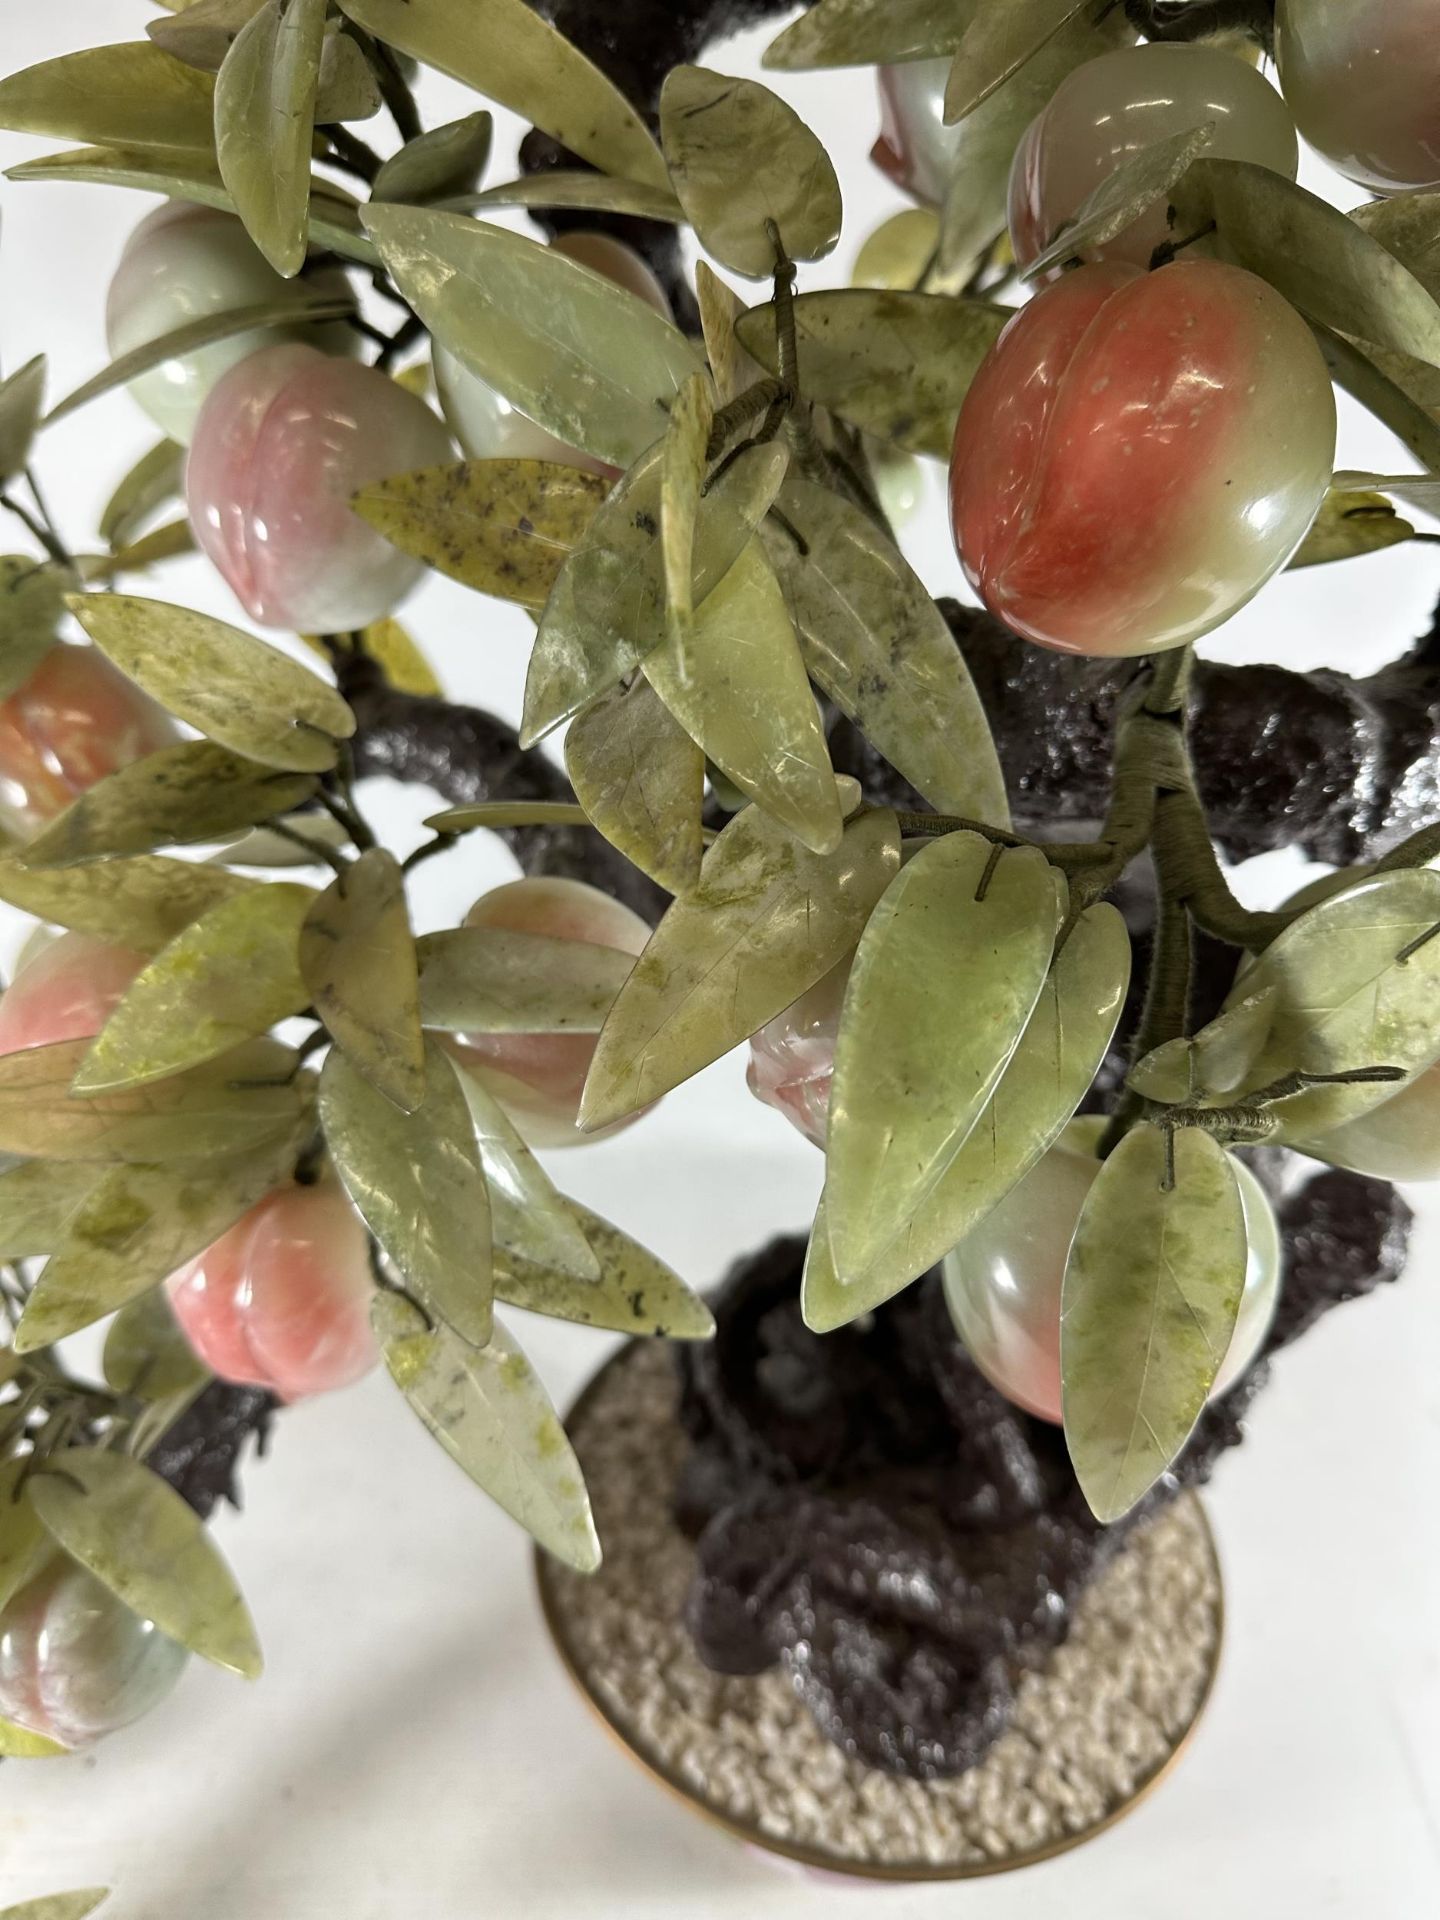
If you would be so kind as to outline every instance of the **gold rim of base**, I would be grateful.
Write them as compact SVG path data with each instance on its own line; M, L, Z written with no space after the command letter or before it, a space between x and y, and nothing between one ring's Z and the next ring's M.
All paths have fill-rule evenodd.
M694 1813L740 1842L816 1871L893 1884L949 1882L990 1877L1053 1860L1103 1835L1145 1801L1172 1773L1187 1750L1212 1698L1223 1648L1226 1622L1223 1569L1209 1517L1197 1493L1186 1494L1199 1515L1218 1590L1214 1644L1203 1687L1191 1718L1166 1757L1130 1795L1089 1826L1035 1848L994 1860L946 1865L929 1862L880 1862L837 1853L775 1836L702 1797L658 1755L648 1750L622 1725L596 1691L570 1637L566 1615L554 1588L555 1564L538 1548L533 1559L543 1622L565 1672L604 1729L634 1763ZM606 1374L639 1343L629 1342L598 1369L571 1405L565 1423L568 1430L582 1418Z

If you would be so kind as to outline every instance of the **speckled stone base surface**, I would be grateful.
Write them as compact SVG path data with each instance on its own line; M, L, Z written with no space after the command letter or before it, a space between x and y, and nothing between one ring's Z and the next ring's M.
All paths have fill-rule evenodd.
M542 1559L539 1577L547 1618L566 1663L603 1718L643 1764L707 1815L752 1841L821 1869L896 1878L958 1878L1020 1866L1074 1846L1113 1822L1159 1777L1187 1738L1208 1696L1218 1659L1223 1613L1220 1573L1200 1502L1187 1495L1142 1530L1087 1593L1069 1638L1039 1671L1022 1680L1011 1725L980 1765L957 1778L925 1783L872 1770L827 1741L793 1693L782 1667L751 1679L717 1676L696 1659L681 1619L695 1554L670 1517L672 1483L687 1444L676 1422L674 1357L661 1345L636 1345L617 1355L584 1393L568 1424L590 1488L606 1562L588 1579Z

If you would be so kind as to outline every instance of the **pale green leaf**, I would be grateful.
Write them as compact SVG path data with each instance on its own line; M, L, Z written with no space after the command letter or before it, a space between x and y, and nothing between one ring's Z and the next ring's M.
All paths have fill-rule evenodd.
M141 457L119 482L102 512L98 529L101 537L112 551L123 548L139 534L162 506L179 496L183 486L185 448L166 438Z
M270 0L241 30L226 56L215 83L215 127L220 174L252 239L278 273L290 278L297 273L306 256L311 150L328 0Z
M217 73L239 30L267 4L267 0L191 0L177 17L146 23L146 35L158 46L186 64L210 73Z
M1268 1041L1277 1009L1278 989L1271 985L1251 993L1247 992L1192 1037L1171 1040L1138 1061L1127 1076L1129 1086L1144 1097L1169 1104L1222 1099L1235 1093L1246 1082Z
M55 644L59 624L65 610L65 593L75 582L67 570L25 555L0 556L0 699L6 699L25 685Z
M1440 298L1440 189L1404 192L1367 202L1354 209L1349 217L1404 263L1435 297Z
M559 208L631 216L673 223L682 221L685 215L673 192L652 182L625 179L592 172L567 169L553 169L527 175L464 198L465 210L497 206L519 206L544 209Z
M493 1236L497 1258L502 1252L547 1269L558 1268L565 1277L589 1284L600 1277L600 1264L579 1223L575 1206L558 1192L505 1111L480 1080L457 1061L452 1061L470 1112L489 1195Z
M641 675L627 687L613 687L573 720L565 739L566 770L589 820L628 859L673 895L689 893L698 880L703 849L704 755Z
M598 1031L635 963L632 955L609 946L499 927L469 926L423 936L419 942L421 1018L426 1026L454 1032L581 1033Z
M767 47L762 60L766 68L791 71L897 63L939 57L954 51L980 0L818 0Z
M84 1920L109 1898L109 1888L91 1888L47 1896L0 1910L0 1920ZM27 1741L38 1740L41 1751L49 1753L62 1751L36 1736L25 1735ZM11 1745L7 1750L13 1753L17 1750Z
M1073 21L1094 10L1094 0L1005 0L1004 4L975 7L956 49L946 91L945 120L951 124L974 112Z
M117 1313L106 1334L102 1360L104 1378L115 1391L153 1403L188 1394L208 1383L211 1375L192 1350L171 1308L166 1290L159 1285L130 1302Z
M358 41L342 30L340 21L330 19L326 23L313 116L316 126L323 127L339 123L361 121L373 117L381 108L382 96L377 77Z
M707 451L715 410L710 380L705 373L698 373L685 383L677 396L662 446L661 471L661 537L667 607L672 624L687 634L693 615L693 564L695 531L707 469Z
M179 518L151 531L112 556L82 557L77 565L87 586L97 582L109 583L127 572L146 573L160 562L195 552L197 548L193 528L188 518Z
M599 1280L587 1281L510 1252L497 1255L496 1294L507 1305L586 1326L638 1336L651 1335L680 1340L705 1340L714 1334L714 1320L705 1302L656 1256L577 1202L565 1202L598 1257Z
M67 1225L97 1183L98 1170L86 1164L43 1159L26 1162L8 1169L0 1178L0 1259L13 1260L52 1254L64 1238Z
M425 1042L420 1023L417 954L408 916L403 873L393 854L375 847L347 866L313 904L300 930L298 964L316 1012L351 1062L377 1090L398 1107L410 1113L425 1099L427 1082Z
M1440 370L1412 358L1373 347L1364 348L1324 328L1315 328L1316 339L1334 382L1387 426L1422 465L1432 472L1440 472Z
M584 808L573 802L534 800L498 801L472 803L445 809L427 818L424 825L437 832L461 834L480 829L496 831L535 826L552 827L583 827L589 824Z
M384 162L373 185L372 198L377 201L423 204L472 191L482 176L489 157L493 136L493 115L485 109L419 134Z
M91 1912L108 1896L104 1889L84 1893L61 1895L0 1910L0 1920L71 1920ZM27 1759L62 1757L70 1750L9 1720L0 1719L0 1758Z
M141 144L162 148L201 150L212 146L214 81L145 41L79 49L0 79L0 126L16 131L110 145Z
M10 1599L35 1577L54 1553L53 1543L31 1505L26 1484L34 1462L28 1458L18 1458L0 1464L0 1611L8 1606Z
M1193 162L1212 145L1219 122L1210 120L1128 153L1125 159L1082 201L1073 218L1024 271L1025 279L1035 281L1067 262L1081 259L1125 232L1154 203L1167 195Z
M733 289L717 275L704 260L699 260L695 272L696 291L706 352L719 401L725 405L761 377L763 370L740 345L737 332L738 321L748 310Z
M43 921L146 952L161 948L187 926L219 904L255 887L255 881L190 862L152 856L111 860L76 869L32 870L14 856L0 858L0 900Z
M886 220L868 236L857 255L851 278L854 288L889 291L911 291L919 288L937 255L940 238L940 220L935 208L920 206L907 208Z
M47 369L46 357L39 355L0 383L0 485L6 483L25 466L31 444L40 421Z
M1289 565L1292 570L1338 561L1380 551L1413 539L1415 528L1401 517L1381 491L1353 490L1335 485L1327 493L1314 523Z
M1348 471L1335 474L1336 489L1366 490L1387 495L1432 516L1440 516L1440 477L1428 474L1410 475L1386 475Z

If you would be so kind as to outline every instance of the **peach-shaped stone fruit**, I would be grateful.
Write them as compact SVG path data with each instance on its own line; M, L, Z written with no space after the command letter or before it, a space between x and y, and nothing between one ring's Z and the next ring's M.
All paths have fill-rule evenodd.
M0 1055L97 1035L146 962L146 955L69 931L47 945L28 960L0 999Z
M1374 192L1391 194L1411 189L1440 187L1440 0L1279 0L1276 12L1276 52L1282 90L1303 136L1343 173Z

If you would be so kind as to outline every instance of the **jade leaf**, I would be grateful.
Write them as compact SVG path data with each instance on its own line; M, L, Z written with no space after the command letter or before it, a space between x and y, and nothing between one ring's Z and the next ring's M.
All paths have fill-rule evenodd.
M696 263L695 276L696 292L706 352L719 401L725 405L762 375L763 370L740 345L737 333L738 321L748 310L733 289L715 273L703 259Z
M1440 472L1440 370L1412 358L1373 347L1364 348L1324 328L1313 328L1332 380L1392 431L1414 457L1431 472Z
M0 1910L0 1920L76 1920L92 1911L108 1897L108 1890L95 1890L82 1893L52 1896ZM63 1757L70 1751L59 1744L0 1717L0 1758L31 1759Z
M1440 190L1406 192L1360 205L1348 216L1403 262L1430 292L1440 299Z
M18 1458L0 1464L0 1611L7 1606L11 1598L34 1578L53 1554L53 1544L30 1503L26 1485L33 1463L29 1458Z
M587 1284L600 1278L600 1264L577 1219L575 1207L558 1192L505 1111L480 1080L452 1061L470 1112L490 1200L492 1229L497 1257L502 1253L549 1268L557 1268L570 1278Z
M0 125L9 130L110 145L143 144L160 148L203 150L212 146L214 82L147 41L83 48L0 79Z
M937 809L1004 827L1009 819L1003 776L982 705L954 637L929 593L895 547L856 506L812 482L792 474L781 491L779 507L809 549L802 555L785 528L767 526L766 541L794 619L808 672L874 745Z
M934 58L953 52L978 4L975 0L897 0L820 0L768 45L762 59L766 68L790 71L897 63Z
M1337 485L1329 489L1313 524L1289 565L1292 570L1356 557L1407 542L1414 537L1415 528L1401 517L1382 491L1346 488Z
M147 952L163 947L188 925L219 904L255 887L252 880L191 862L152 856L110 860L79 868L33 870L13 856L0 858L0 900L45 922Z
M598 1032L634 965L633 956L616 948L553 936L479 925L424 935L419 942L421 1018L426 1026L455 1032L579 1033Z
M311 888L290 882L274 882L253 888L219 904L185 929L139 973L94 1042L73 1084L77 1094L101 1093L161 1079L212 1059L305 1009L310 997L298 960L300 929L316 897Z
M660 102L661 138L672 184L701 245L723 265L754 279L768 277L777 266L771 223L792 259L815 260L829 253L838 241L842 219L841 192L833 165L819 140L785 101L758 82L730 77L705 68L685 65L673 67L664 81Z
M267 4L267 0L191 0L179 16L147 23L146 32L152 42L185 64L210 73L218 72L230 47L241 28Z
M0 1911L0 1920L84 1920L109 1898L110 1889L92 1888L72 1891L23 1902ZM41 1737L27 1734L23 1729L10 1729L21 1736L19 1748L8 1739L0 1749L16 1757L32 1757L64 1751ZM30 1752L31 1742L35 1743L35 1753ZM9 1723L0 1723L0 1727L9 1729Z
M65 610L65 593L75 583L68 570L42 563L27 555L0 556L0 699L6 699L26 684L55 643L59 622Z
M1049 973L1057 929L1057 896L1049 863L1033 848L996 850L974 833L955 833L927 844L896 877L865 927L846 992L836 1047L829 1113L827 1204L831 1247L842 1278L860 1277L880 1256L945 1175L986 1107L1025 1030Z
M106 1333L102 1363L105 1380L115 1391L154 1403L205 1385L211 1376L192 1350L174 1314L164 1287L158 1286L130 1302L117 1313Z
M489 157L493 136L493 115L487 110L480 110L416 136L383 163L373 184L372 197L375 201L423 204L473 191L482 176Z
M257 1678L263 1665L254 1626L233 1576L199 1518L177 1493L142 1464L119 1453L70 1447L32 1480L32 1501L55 1540L133 1611L193 1653L248 1678Z
M460 834L479 829L495 831L534 826L552 827L583 827L590 824L584 808L573 802L534 800L498 800L471 803L448 808L427 818L424 824L436 832Z
M429 697L443 696L443 688L432 665L407 628L395 618L384 617L346 636L354 651L377 666L388 686L397 691ZM329 658L330 645L324 636L302 635L307 644L322 658Z
M663 160L638 111L597 67L523 0L468 0L458 8L446 0L341 0L341 10L355 23L396 49L446 74L508 108L604 172L666 185Z
M272 827L261 827L230 842L207 857L210 861L223 866L253 866L263 868L316 868L327 864L322 846L338 852L350 846L349 830L330 816L312 810L275 821Z
M706 1340L714 1334L714 1320L703 1300L651 1252L577 1202L566 1203L599 1260L599 1280L586 1281L529 1258L508 1252L497 1255L496 1295L505 1304L549 1317L634 1336L653 1335L675 1340Z
M0 1259L13 1260L52 1254L63 1239L68 1224L100 1178L95 1168L86 1164L40 1159L14 1166L0 1176Z
M1278 989L1272 985L1251 993L1247 992L1192 1037L1172 1040L1139 1060L1127 1076L1128 1085L1146 1098L1170 1104L1220 1099L1237 1091L1248 1079L1267 1044L1277 1011Z
M940 220L936 210L929 207L910 207L890 217L869 235L858 253L852 273L852 285L856 288L892 291L913 291L920 286L939 250Z
M1123 234L1149 207L1169 193L1194 160L1212 145L1219 122L1210 120L1131 152L1081 203L1074 216L1036 259L1025 268L1024 277L1031 282Z
M41 415L47 366L45 356L36 357L0 383L0 486L7 482L24 467Z
M1335 477L1335 488L1367 490L1387 495L1432 516L1440 515L1440 477L1431 474L1409 475L1383 475L1364 472L1340 472Z
M183 485L185 448L166 438L141 457L119 482L102 512L98 529L101 537L112 551L126 546L141 532L162 506L179 496Z
M673 895L689 893L698 881L703 851L704 756L642 675L626 687L613 687L573 720L565 739L566 771L588 818L610 842L634 864Z
M278 273L294 277L305 260L312 141L328 0L271 0L242 28L226 56L215 83L215 126L217 155L222 179L250 236Z
M371 1314L388 1369L422 1423L462 1470L549 1552L582 1572L594 1571L600 1563L600 1548L580 1467L563 1428L535 1371L507 1331L497 1324L486 1349L468 1347L442 1327L428 1330L418 1310L395 1294L380 1295Z
M1219 1144L1198 1129L1180 1128L1174 1135L1172 1180L1164 1132L1144 1124L1133 1129L1101 1167L1082 1210L1071 1248L1062 1290L1061 1355L1065 1436L1072 1461L1090 1509L1103 1524L1118 1520L1134 1506L1180 1454L1205 1404L1231 1342L1245 1280L1248 1241L1234 1165Z
M577 468L527 458L474 461L395 476L366 488L351 501L356 512L397 547L470 588L535 609L543 607L566 557L580 542L611 486L605 477Z
M943 117L951 124L974 112L1068 25L1094 9L1094 0L1006 0L1006 4L976 7L957 46L946 90Z
M464 198L466 210L497 206L521 206L529 208L560 208L616 214L676 223L685 217L672 191L650 182L625 179L587 171L555 169L527 175Z
M340 1049L331 1050L321 1075L320 1116L329 1152L354 1205L409 1290L462 1341L478 1348L491 1337L491 1225L486 1183L468 1107L453 1066L437 1040L426 1042L424 1098L416 1111L407 1113L379 1092Z
M583 1127L601 1127L648 1104L719 1058L793 1003L853 948L872 911L900 868L899 834L893 815L873 811L850 820L837 851L823 856L809 852L759 809L747 809L730 821L706 856L694 894L671 905L635 966L601 1033L579 1113Z
M83 628L117 666L173 713L216 742L269 766L317 773L335 766L338 742L354 734L355 718L339 693L281 652L250 634L211 617L165 603L112 594L73 595L70 604Z
M367 119L379 112L382 102L380 86L370 61L356 39L344 32L338 20L330 19L326 23L313 111L314 123L321 127Z
M699 372L684 384L676 398L662 446L661 471L661 535L667 605L672 625L688 633L693 613L693 563L695 532L706 474L708 441L714 418L714 403L708 375Z
M312 905L299 931L299 966L314 1009L350 1061L379 1092L408 1114L421 1104L427 1089L426 1048L419 1015L418 961L406 903L403 872L393 854L374 847L346 867Z

